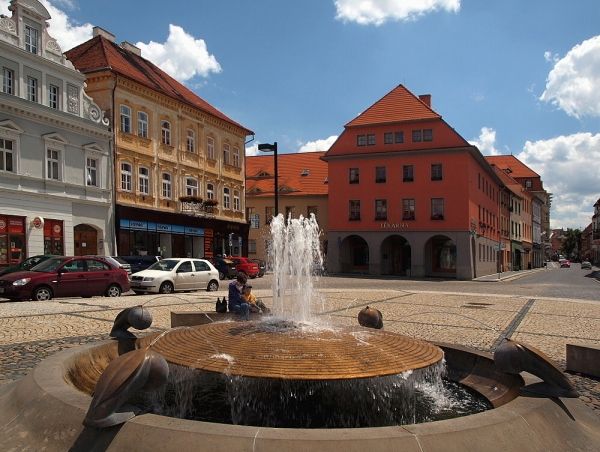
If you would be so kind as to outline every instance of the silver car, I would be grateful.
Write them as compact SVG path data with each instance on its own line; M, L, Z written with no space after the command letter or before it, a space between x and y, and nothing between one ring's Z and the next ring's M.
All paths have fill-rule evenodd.
M592 269L592 264L588 261L583 261L581 264L581 269Z
M167 258L159 261L142 271L135 273L131 276L131 289L137 294L147 293L146 292L167 294L177 291L186 291L199 290L216 291L219 287L219 273L213 265L208 261L203 259L183 258Z

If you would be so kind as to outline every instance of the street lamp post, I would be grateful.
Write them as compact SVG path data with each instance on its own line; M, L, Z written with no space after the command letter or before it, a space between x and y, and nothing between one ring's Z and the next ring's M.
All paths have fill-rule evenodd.
M279 206L278 201L279 201L278 178L278 152L277 141L272 144L268 143L258 144L258 150L262 152L273 152L274 158L274 204L275 212L274 216L277 216L279 212L278 208Z

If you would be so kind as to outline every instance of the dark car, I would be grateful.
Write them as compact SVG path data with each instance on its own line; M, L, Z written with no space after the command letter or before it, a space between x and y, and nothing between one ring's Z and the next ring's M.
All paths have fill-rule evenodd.
M124 269L110 265L106 260L83 256L73 257L58 256L46 260L34 267L29 271L16 272L0 277L0 297L8 298L12 300L27 299L32 299L36 301L45 301L57 297L90 297L98 295L117 297L123 292L129 291L130 285L127 273Z
M161 260L161 256L145 255L136 255L134 256L118 256L118 258L130 264L130 269L132 274L146 269L155 263Z
M56 257L53 255L37 255L28 258L24 260L18 264L4 268L0 270L0 276L20 271L25 271L29 270L40 263L52 257Z
M211 262L219 272L219 280L232 279L236 277L238 272L237 272L235 263L228 258L218 257L214 257L210 258L204 258Z
M258 259L250 259L257 264L259 268L258 277L262 277L265 275L266 269L266 263L264 260Z

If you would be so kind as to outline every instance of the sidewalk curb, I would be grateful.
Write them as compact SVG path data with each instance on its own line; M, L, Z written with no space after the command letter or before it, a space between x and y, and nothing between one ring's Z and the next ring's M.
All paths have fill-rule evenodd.
M515 273L505 276L501 276L498 278L490 279L489 280L490 275L485 275L481 277L473 279L474 282L493 283L516 280L535 273L547 270L543 267L535 269L529 270L523 270L517 273ZM487 277L488 279L483 279Z

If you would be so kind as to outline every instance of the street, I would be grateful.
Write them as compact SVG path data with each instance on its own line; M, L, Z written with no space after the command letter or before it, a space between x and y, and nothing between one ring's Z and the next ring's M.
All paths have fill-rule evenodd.
M600 284L591 271L582 269L575 263L570 269L550 268L520 273L518 279L497 282L360 278L356 277L320 277L315 284L318 294L314 310L318 317L337 324L355 325L358 312L367 305L374 306L383 313L384 327L388 330L427 340L460 344L492 352L505 337L520 340L541 350L564 369L566 343L579 343L600 346ZM170 311L214 311L216 298L226 296L228 281L222 281L218 292L203 291L165 295L126 295L116 299L106 297L55 299L44 302L0 302L0 384L20 378L47 356L68 347L106 339L118 312L127 307L143 304L150 310L154 320L150 329L138 335L170 328ZM582 400L596 410L600 410L600 382L572 374L571 379L582 393ZM251 280L253 290L268 306L272 306L271 275Z

